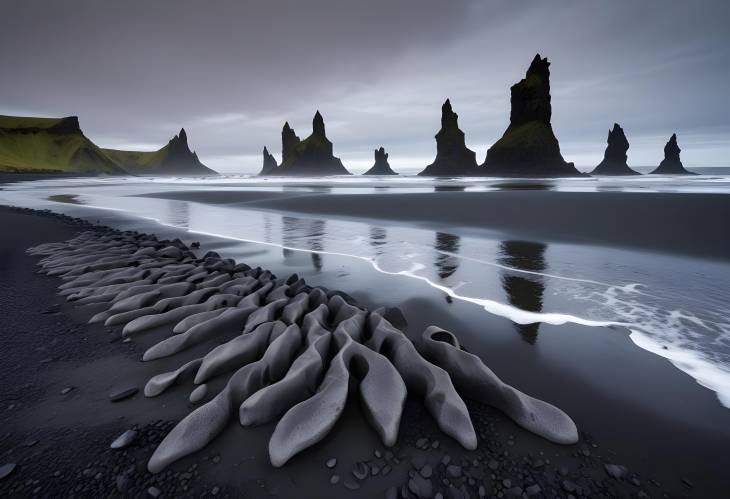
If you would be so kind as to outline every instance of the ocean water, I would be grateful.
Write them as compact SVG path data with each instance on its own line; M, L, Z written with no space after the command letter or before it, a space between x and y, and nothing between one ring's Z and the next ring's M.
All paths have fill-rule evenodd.
M185 192L250 192L359 194L386 190L390 193L429 192L440 189L487 192L508 189L544 189L575 192L625 191L630 192L730 193L730 176L703 175L689 178L649 177L614 179L517 180L511 179L425 179L416 177L384 178L350 177L264 180L256 177L186 178L97 178L44 180L6 185L0 192L0 203L53 210L74 215L110 210L198 234L281 250L285 256L294 253L306 256L313 273L328 270L328 255L369 265L375 274L403 277L412 285L426 287L483 309L483 313L503 317L514 323L524 343L539 345L542 325L573 323L591 327L618 325L629 327L634 345L663 357L715 393L723 406L730 407L730 263L579 244L560 244L505 238L488 232L463 234L414 226L254 210L244 204L211 204L185 199ZM156 197L180 192L178 199Z

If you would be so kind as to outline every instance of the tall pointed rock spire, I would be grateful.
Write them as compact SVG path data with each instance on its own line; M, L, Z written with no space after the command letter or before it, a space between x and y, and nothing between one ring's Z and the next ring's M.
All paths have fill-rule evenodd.
M450 100L446 99L442 106L441 121L441 128L435 136L437 147L437 154L434 162L426 167L419 175L426 176L456 176L473 175L477 173L476 154L466 147L464 132L459 129L458 122L458 116L453 110Z
M613 129L608 131L607 146L604 154L604 158L601 162L591 173L593 175L639 175L639 173L631 169L627 164L627 152L629 148L629 143L624 133L624 131L619 124L614 124Z
M691 175L696 174L685 169L681 161L680 156L681 149L678 146L676 133L671 136L664 148L664 158L658 167L649 174L682 175Z
M511 87L511 106L510 123L502 137L488 150L484 165L484 175L532 176L578 176L582 175L572 164L565 161L561 155L558 141L555 136L550 123L552 111L551 106L549 61L537 54L531 62L524 79Z

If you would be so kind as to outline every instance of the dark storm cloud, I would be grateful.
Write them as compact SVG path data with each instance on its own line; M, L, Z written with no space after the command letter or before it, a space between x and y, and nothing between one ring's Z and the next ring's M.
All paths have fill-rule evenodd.
M204 161L224 171L258 171L261 147L267 145L278 154L280 126L288 119L301 137L309 134L311 116L317 107L323 112L336 153L356 172L372 162L372 149L383 144L390 152L393 166L418 168L432 159L441 101L450 96L470 145L482 161L487 147L502 134L509 116L509 86L521 78L532 57L538 51L552 60L554 125L566 158L584 166L600 159L607 130L614 121L621 122L631 139L630 164L658 164L663 143L672 132L678 131L687 165L727 165L730 151L730 102L726 97L730 66L730 37L726 25L730 12L726 2L606 1L352 1L76 1L0 0L0 114L79 115L85 132L102 146L157 148L183 125Z

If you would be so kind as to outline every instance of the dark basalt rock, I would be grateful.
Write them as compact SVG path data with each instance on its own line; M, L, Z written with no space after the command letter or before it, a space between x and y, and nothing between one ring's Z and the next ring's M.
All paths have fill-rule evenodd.
M372 168L363 174L367 175L398 175L398 173L392 170L388 162L388 153L386 153L383 147L378 148L380 149L375 149L374 153L375 162Z
M165 159L159 164L159 170L171 173L216 174L200 162L196 152L190 150L185 130L182 128L179 133L168 142L168 153Z
M485 175L534 176L583 176L572 163L566 162L561 155L559 145L551 126L551 103L549 77L549 62L537 54L528 69L525 78L511 87L511 109L510 124L504 134L488 151L483 167Z
M313 133L304 140L300 140L287 122L282 129L282 164L277 170L278 175L345 175L350 174L339 159L333 155L333 144L326 138L325 125L321 115L318 110L313 119Z
M282 163L288 162L292 160L296 147L300 144L301 140L290 126L288 122L285 122L281 133L282 141Z
M424 176L461 176L478 174L475 152L466 147L464 132L458 128L458 114L454 112L448 98L442 106L441 128L435 137L437 145L437 155L433 163L427 166L419 175Z
M276 175L279 167L273 155L269 153L267 147L264 147L263 152L263 166L261 171L258 175Z
M615 123L612 130L608 131L607 147L602 162L590 173L593 175L639 175L641 174L627 166L627 152L629 148L629 143L620 125Z
M676 134L673 134L667 143L664 148L664 158L658 167L649 174L682 175L693 175L696 174L685 169L680 159L680 155L681 149L678 147Z

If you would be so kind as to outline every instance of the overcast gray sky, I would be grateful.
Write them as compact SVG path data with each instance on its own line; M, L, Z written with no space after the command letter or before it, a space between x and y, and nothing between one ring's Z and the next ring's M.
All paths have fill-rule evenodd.
M261 168L261 149L266 144L280 161L280 130L287 119L302 139L310 133L314 110L321 110L336 153L353 173L371 167L374 147L385 146L395 170L417 171L433 160L442 101L450 97L468 144L482 162L488 146L501 136L509 120L509 86L519 80L537 51L551 60L554 128L566 159L584 167L594 166L602 157L608 129L616 121L624 127L630 142L629 165L652 166L661 161L663 144L676 131L686 166L730 166L730 3L726 0L485 0L481 1L381 0L273 0L251 1L213 0L16 0L0 0L0 114L52 116L79 115L83 131L100 146L149 150L159 148L183 126L203 162L222 173L255 172Z

